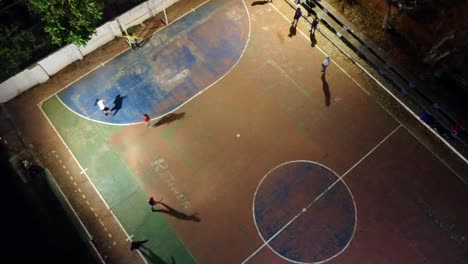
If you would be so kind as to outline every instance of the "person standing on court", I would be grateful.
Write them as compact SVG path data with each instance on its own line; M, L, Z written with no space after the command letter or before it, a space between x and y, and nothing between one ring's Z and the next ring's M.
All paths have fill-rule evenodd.
M147 114L143 114L143 118L145 125L149 127L150 125L150 116Z
M101 99L96 99L95 103L99 108L106 116L110 114L111 112L111 111L107 106L106 107L104 103L105 101Z
M141 49L141 47L138 41L138 37L137 37L132 33L127 34L129 35L125 35L125 37L130 45L133 51L134 51L138 48Z
M292 24L293 24L294 27L297 27L297 24L299 20L302 16L302 12L300 8L298 7L295 12Z
M315 32L319 23L319 19L317 17L315 18L314 19L311 25L311 30L309 31L313 34L315 34Z
M325 74L326 70L326 68L329 66L330 62L330 56L327 56L324 60L321 65L322 67L321 72Z
M162 201L162 199L159 201L157 201L152 197L151 196L148 202L148 203L150 206L152 212L156 211L155 210L154 206Z

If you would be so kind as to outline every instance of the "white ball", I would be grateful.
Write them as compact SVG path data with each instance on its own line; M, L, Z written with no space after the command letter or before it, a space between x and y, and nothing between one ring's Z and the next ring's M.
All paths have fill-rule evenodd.
M235 135L239 138L240 136L240 134Z

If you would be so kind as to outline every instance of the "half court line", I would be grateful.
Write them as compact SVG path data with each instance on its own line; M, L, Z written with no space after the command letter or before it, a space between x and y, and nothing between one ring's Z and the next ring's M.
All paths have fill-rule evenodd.
M354 164L335 181L325 190L321 193L312 201L306 206L287 223L259 247L249 256L241 264L245 264L266 246L275 238L282 233L282 231L294 222L301 214L306 213L309 208L329 191L339 182L343 180L343 178L369 156L380 146L390 138L397 130L403 126L401 125L398 126L384 138L375 146L369 151L358 161Z
M441 141L463 161L468 165L468 159L466 158L440 135L436 132L427 124L421 120L417 114L413 111L401 100L395 95L382 83L367 70L358 62L352 58L349 54L324 34L323 34L319 28L318 31L322 33L323 37L327 39L331 43L342 53L349 59L361 70L389 95L396 101L414 118ZM403 125L401 121L392 114L379 102L374 101L379 105L391 116L399 123L425 147L443 164L458 178L466 185L468 185L468 182L453 169L443 160L431 150L429 146L426 144L412 132L410 130L407 126ZM338 64L332 60L333 65L334 64L347 76L363 91L368 95L371 96L369 92L359 83L355 80ZM282 16L286 21L290 22L287 16L286 16L279 10L275 7L273 3L269 4L276 10L278 14ZM301 29L298 30L305 39L308 39L306 35ZM320 52L327 56L327 55L317 44L316 46Z

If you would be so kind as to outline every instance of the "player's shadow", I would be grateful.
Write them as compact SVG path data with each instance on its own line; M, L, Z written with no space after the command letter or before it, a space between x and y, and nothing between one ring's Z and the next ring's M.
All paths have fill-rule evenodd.
M116 96L113 103L115 104L111 110L112 111L110 112L115 111L113 114L114 117L121 108L122 108L123 102L123 100L128 96L121 96L120 94Z
M311 47L315 47L315 46L317 43L317 38L316 40L315 32L311 32L310 35Z
M142 240L140 241L132 241L131 243L130 250L139 250L146 258L149 262L149 263L160 264L169 264L162 259L162 258L157 255L150 249L144 245L149 240ZM175 260L173 256L171 256L171 264L176 264Z
M250 5L253 6L260 5L264 5L270 2L271 1L255 1Z
M150 38L147 38L145 39L140 42L139 41L139 46L142 47L149 42Z
M328 108L330 106L331 96L329 86L327 80L326 82L326 78L325 73L322 73L321 77L322 83L322 87L325 98L325 104Z
M139 241L132 241L131 244L130 249L131 251L136 250L138 250L142 248L146 248L145 243L149 241L147 240L143 240Z
M149 263L156 264L168 264L168 262L165 262L162 258L157 255L151 250L146 248L145 250L140 250L140 251L145 257ZM176 263L172 261L171 263Z
M297 31L296 27L295 27L293 23L289 29L289 33L288 35L290 38L296 35Z
M189 221L200 222L201 220L198 216L197 218L197 213L189 215L186 214L177 210L162 202L157 203L161 205L166 208L164 209L152 209L153 212L164 213L174 217L181 220Z
M160 126L165 124L169 124L173 122L184 118L185 114L185 112L181 112L183 113L171 113L163 117L158 121L152 125L151 126L151 127L155 127Z

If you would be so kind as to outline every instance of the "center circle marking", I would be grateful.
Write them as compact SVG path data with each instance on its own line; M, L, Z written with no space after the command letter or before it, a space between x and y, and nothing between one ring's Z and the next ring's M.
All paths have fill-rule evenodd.
M287 162L279 165L268 172L260 182L255 193L253 207L254 221L261 238L274 253L286 260L296 263L322 263L330 260L342 253L349 245L354 235L357 223L357 215L356 206L351 192L346 184L335 172L323 165L312 161L299 160Z

